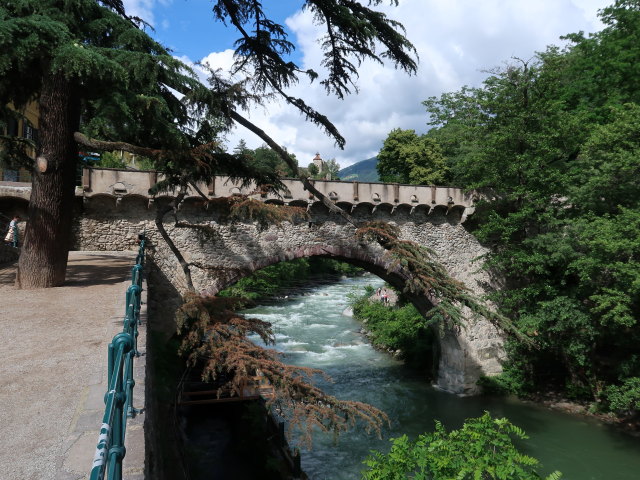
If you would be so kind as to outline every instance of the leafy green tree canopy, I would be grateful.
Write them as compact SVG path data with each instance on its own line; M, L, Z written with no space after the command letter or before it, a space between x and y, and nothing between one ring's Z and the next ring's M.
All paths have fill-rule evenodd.
M322 163L322 168L318 168L316 164L312 162L307 168L307 170L311 178L318 179L339 180L338 173L340 169L340 166L335 159L331 159Z
M637 327L640 316L639 283L640 231L640 102L638 84L640 21L640 0L618 0L599 13L606 28L593 35L571 34L564 37L572 42L564 48L551 47L527 61L514 59L504 68L491 70L480 88L465 88L424 102L433 128L427 134L443 145L456 184L480 190L482 198L472 219L475 235L492 247L485 265L504 279L504 287L492 295L497 305L538 348L530 349L514 339L507 344L509 356L501 383L517 393L560 391L572 398L592 400L594 407L637 414L637 380L640 369L640 340Z
M424 184L428 185L443 184L447 176L446 162L441 148L435 140L424 135L419 136L412 130L395 129L390 132L377 156L378 160L377 167L381 180L385 182L395 182L411 184Z

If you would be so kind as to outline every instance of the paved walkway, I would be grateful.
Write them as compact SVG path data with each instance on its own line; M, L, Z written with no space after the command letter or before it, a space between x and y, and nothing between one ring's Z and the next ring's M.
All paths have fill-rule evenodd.
M13 287L14 267L0 268L0 434L0 480L76 480L88 478L95 450L104 409L103 397L106 390L107 346L114 335L122 330L126 289L130 284L130 270L135 261L135 252L71 252L65 286L51 289L17 290ZM131 480L144 479L144 414L128 421L125 465L125 478ZM144 354L135 362L136 380L133 405L139 409L144 405L145 316L139 339L139 350Z

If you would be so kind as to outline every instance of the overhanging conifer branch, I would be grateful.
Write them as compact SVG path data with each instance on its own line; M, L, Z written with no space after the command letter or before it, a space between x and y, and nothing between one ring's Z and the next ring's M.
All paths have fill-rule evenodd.
M293 171L297 172L298 178L302 181L304 188L315 196L332 212L340 215L353 225L357 227L357 222L350 215L319 191L314 186L306 175L302 175L298 166L291 156L276 142L264 131L232 109L229 114L232 119L249 130L260 138L271 148L275 151L278 155Z
M297 367L283 363L278 352L262 347L247 339L248 333L256 333L267 345L275 342L270 323L253 318L247 318L234 312L236 299L213 297L205 297L189 293L185 297L185 302L178 310L176 316L178 331L181 340L180 353L186 357L188 365L201 367L204 381L226 380L218 388L218 396L241 396L244 388L258 372L269 381L275 390L277 396L268 400L268 404L277 406L280 413L289 419L290 430L299 431L303 443L310 445L313 429L318 429L339 434L361 421L367 430L380 434L381 428L390 422L386 414L373 406L358 402L341 400L326 394L312 383L315 376L330 380L321 370L304 367Z

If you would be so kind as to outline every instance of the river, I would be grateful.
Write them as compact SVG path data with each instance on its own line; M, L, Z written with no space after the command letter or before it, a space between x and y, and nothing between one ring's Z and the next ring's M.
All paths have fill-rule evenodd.
M640 478L640 439L619 431L594 419L571 415L512 399L480 397L459 397L434 389L422 378L385 353L375 350L359 332L360 323L341 314L347 306L349 294L362 295L365 285L380 286L383 282L375 276L338 279L334 282L301 285L285 297L271 303L246 310L242 313L271 322L276 333L276 349L284 353L288 363L322 369L332 377L334 383L322 383L325 390L341 399L368 402L389 414L392 425L383 432L383 439L358 431L343 434L336 445L332 436L320 433L315 435L312 450L302 450L302 466L312 480L359 480L363 461L371 449L388 452L389 439L406 433L413 439L419 434L433 429L434 419L440 420L448 429L459 428L466 418L480 416L486 409L495 417L506 417L526 431L530 438L519 444L520 450L541 460L540 473L547 474L555 470L563 471L563 480L636 480Z

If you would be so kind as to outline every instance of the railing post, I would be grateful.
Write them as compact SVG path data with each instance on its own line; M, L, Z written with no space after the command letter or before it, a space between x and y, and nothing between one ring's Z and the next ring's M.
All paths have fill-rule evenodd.
M130 285L126 291L125 310L125 315L128 315L129 306L131 306L134 301L135 303L136 295L138 299L142 288L138 285Z
M141 283L141 278L142 268L143 268L141 264L135 263L137 264L132 267L132 284L135 285L140 285Z
M126 414L128 418L134 418L139 411L133 407L133 391L135 384L133 368L133 355L140 356L136 349L128 354L126 364L126 373L127 371L125 388L126 390L126 401L125 408ZM136 335L137 337L137 330Z
M114 350L113 343L108 344L108 351L107 378L107 385L110 385L114 368Z

